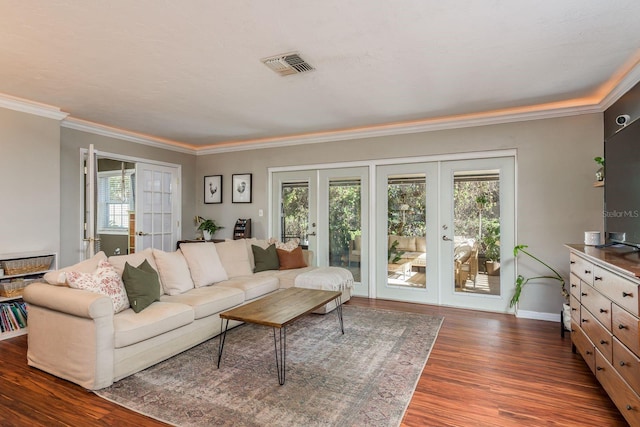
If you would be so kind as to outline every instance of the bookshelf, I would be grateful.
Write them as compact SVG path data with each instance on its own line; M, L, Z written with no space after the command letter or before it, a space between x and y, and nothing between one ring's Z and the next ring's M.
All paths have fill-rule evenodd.
M235 225L234 229L233 238L234 240L246 238L251 238L251 219L238 219Z
M0 303L0 340L6 339L26 334L28 330L27 325L27 310L22 297L22 290L30 283L40 281L46 272L57 268L57 254L50 252L28 252L30 253L8 254L0 255Z

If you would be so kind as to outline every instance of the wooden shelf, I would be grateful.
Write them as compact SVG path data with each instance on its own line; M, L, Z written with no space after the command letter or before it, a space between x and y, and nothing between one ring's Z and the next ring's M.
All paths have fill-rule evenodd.
M594 181L593 187L604 187L604 181L596 181L595 183Z

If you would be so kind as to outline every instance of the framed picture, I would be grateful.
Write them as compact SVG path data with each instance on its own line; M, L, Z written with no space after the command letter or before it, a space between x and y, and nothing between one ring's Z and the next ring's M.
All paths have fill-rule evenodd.
M252 174L247 173L245 174L232 174L232 203L252 203Z
M217 204L222 203L222 175L214 175L210 176L204 176L204 204Z

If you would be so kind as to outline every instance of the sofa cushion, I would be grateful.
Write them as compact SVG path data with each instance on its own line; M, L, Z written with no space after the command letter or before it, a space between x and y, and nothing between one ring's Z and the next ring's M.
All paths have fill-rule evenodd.
M191 306L194 311L194 315L195 319L203 318L220 312L243 303L245 299L245 295L242 290L229 287L222 287L221 284L227 282L223 282L219 285L211 286L193 289L188 292L181 294L172 296L166 295L161 296L161 301L179 303Z
M295 284L295 278L300 274L307 271L310 271L318 267L312 266L307 267L287 270L282 270L275 272L265 272L259 273L255 276L264 274L273 273L272 276L277 277L279 281L279 285L281 289L286 288L293 287Z
M86 273L74 271L67 272L66 275L69 286L73 288L86 290L104 295L110 297L113 305L114 314L129 308L129 303L122 279L118 273L108 261L104 260L100 262L96 271L92 273Z
M271 244L266 248L264 249L256 245L252 245L252 251L254 256L255 264L253 271L255 273L268 270L279 270L279 259L277 251L275 245Z
M84 273L92 273L96 271L100 262L108 259L106 255L102 250L92 257L79 263L57 270L46 273L43 278L48 283L52 285L67 285L66 274L67 272L74 271Z
M162 302L156 302L140 313L136 313L132 310L126 310L114 316L115 348L120 348L137 343L189 324L193 322L194 318L194 311L190 306L182 304Z
M265 250L269 245L267 240L253 238L244 239L247 248L250 264L252 271L255 267L255 261L253 252L252 247L254 245L259 247Z
M416 251L416 240L415 236L408 236L388 235L388 244L390 248L394 241L398 241L398 245L397 245L396 249L400 251Z
M194 288L189 267L181 251L171 252L165 252L154 248L153 253L157 265L161 283L165 294L174 295L182 293ZM196 243L204 245L206 243Z
M252 275L252 270L247 249L246 244L243 240L237 239L214 244L215 245L223 267L229 279L240 276Z
M244 293L245 300L251 300L267 294L276 290L279 288L279 282L278 277L266 275L253 275L251 276L234 278L216 285L216 287L224 287L242 290Z
M302 248L299 246L291 251L280 249L276 249L278 255L279 265L280 265L279 269L282 270L294 269L306 267L307 265L304 259Z
M126 255L110 256L108 260L114 267L118 273L122 276L126 262L133 266L137 266L146 260L152 268L156 271L158 271L157 265L155 259L152 248L147 248L145 250L131 254Z
M130 305L134 312L138 313L156 301L160 300L161 291L161 287L158 274L149 263L146 259L137 267L132 266L127 262L125 266L122 277Z
M184 243L180 244L180 248L188 265L194 286L197 288L210 285L228 279L227 273L224 268L214 243L208 242L203 243Z

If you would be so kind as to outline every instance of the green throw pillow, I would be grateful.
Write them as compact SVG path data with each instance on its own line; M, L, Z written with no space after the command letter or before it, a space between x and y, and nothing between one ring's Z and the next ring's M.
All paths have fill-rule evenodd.
M261 271L272 270L279 270L279 261L277 252L275 244L271 244L270 246L265 249L255 245L252 245L252 250L254 257L255 263L254 274Z
M136 268L132 266L127 262L125 265L122 277L131 308L138 313L156 301L160 300L160 284L157 272L153 268L146 259Z

